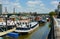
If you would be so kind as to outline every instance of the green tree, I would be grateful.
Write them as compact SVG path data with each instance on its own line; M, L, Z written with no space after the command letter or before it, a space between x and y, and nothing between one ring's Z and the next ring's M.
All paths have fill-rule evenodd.
M34 16L37 16L37 12L34 12Z
M52 16L56 15L56 12L52 11L53 12L49 12L49 15Z

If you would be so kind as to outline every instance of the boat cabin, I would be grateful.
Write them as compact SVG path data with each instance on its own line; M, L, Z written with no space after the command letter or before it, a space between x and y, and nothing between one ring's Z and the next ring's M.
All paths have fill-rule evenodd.
M22 18L18 21L17 25L18 23L17 27L27 27L27 24L28 26L31 21L28 17L20 17Z
M35 17L36 22L37 21L40 21L42 18L39 16Z

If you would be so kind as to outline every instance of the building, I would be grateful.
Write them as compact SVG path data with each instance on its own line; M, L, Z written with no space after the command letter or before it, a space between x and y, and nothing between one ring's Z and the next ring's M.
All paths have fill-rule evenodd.
M0 14L2 14L2 4L0 4Z
M58 17L60 17L60 1L59 3L56 10L55 9L56 14L58 14L57 18Z
M59 1L58 8L58 13L60 17L60 3Z
M5 7L5 14L9 13L7 11L7 7Z

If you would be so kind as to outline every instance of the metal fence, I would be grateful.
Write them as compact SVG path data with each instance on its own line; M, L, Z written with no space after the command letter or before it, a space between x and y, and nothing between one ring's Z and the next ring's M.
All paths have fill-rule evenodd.
M48 39L55 39L54 30L54 21L53 17L50 16L51 20L50 18L51 22L50 21L51 25L50 23L51 29L48 36Z

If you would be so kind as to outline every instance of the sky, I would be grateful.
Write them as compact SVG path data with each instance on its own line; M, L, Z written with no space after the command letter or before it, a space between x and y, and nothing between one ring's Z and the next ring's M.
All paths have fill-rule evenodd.
M44 13L48 13L55 10L56 9L58 4L60 0L0 0L0 4L2 4L2 9L4 13L5 11L5 7L7 7L7 11L10 13L14 12L13 11L13 8L15 8L15 11L18 12L33 12Z

